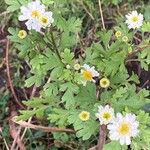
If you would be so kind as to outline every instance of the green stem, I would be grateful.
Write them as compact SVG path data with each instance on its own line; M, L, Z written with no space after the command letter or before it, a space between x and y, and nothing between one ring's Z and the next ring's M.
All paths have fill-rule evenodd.
M60 55L56 44L54 38L53 32L50 32L51 36L52 43L55 49L55 51L59 59L61 60L61 56Z

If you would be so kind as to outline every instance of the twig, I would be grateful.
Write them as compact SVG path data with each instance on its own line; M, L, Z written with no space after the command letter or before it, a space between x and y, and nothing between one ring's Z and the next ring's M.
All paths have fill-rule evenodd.
M11 149L13 150L16 145L17 139L20 134L21 132L22 127L20 126L19 126L17 134L18 136L16 136L12 144ZM35 85L32 90L30 98L34 96L37 88ZM21 137L21 141L23 139L27 130L27 128L25 128ZM31 121L31 117L28 121L29 123ZM18 149L18 145L16 148L16 150Z
M82 0L77 0L77 2L81 4L86 13L89 15L92 20L94 20L94 17L93 16L89 11L84 4Z
M6 45L6 69L7 73L8 81L10 88L11 91L13 95L15 102L16 103L23 109L25 108L20 102L18 99L14 89L12 81L10 75L9 61L9 40L7 40Z
M101 17L102 24L104 31L105 29L105 27L103 15L101 4L101 0L98 0L99 8L100 13Z
M22 127L29 128L37 130L41 130L45 132L62 132L75 133L75 131L71 129L67 129L52 127L46 127L38 125L35 125L28 122L22 121L16 121L16 118L15 117L11 120L17 124L21 125Z
M107 125L104 125L104 124L100 126L100 130L99 139L98 143L97 150L103 150L103 146L104 146L106 140L107 130Z

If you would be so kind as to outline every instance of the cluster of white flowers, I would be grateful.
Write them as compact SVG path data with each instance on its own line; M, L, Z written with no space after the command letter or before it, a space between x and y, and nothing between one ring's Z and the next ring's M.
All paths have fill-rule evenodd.
M47 12L45 11L45 7L44 5L40 3L41 2L37 0L32 2L31 2L26 6L22 6L21 9L21 15L19 16L19 20L22 21L26 21L26 25L28 30L32 30L33 29L37 31L38 32L40 32L41 28L44 28L51 25L51 22L52 24L54 20L52 16L52 12L51 11Z
M137 11L132 11L132 12L127 15L126 16L126 20L127 18L126 22L128 26L129 29L136 29L141 27L143 23L143 15L142 14L138 14Z
M108 125L107 127L109 131L109 136L111 140L115 140L119 141L121 145L126 144L126 145L130 145L131 143L131 139L132 137L136 137L138 135L139 131L138 129L139 123L136 119L136 116L133 114L129 113L124 116L120 113L117 113L115 118L114 111L115 110L108 105L104 106L106 107L100 106L98 108L98 113L96 113L96 116L99 120L101 125L103 124Z

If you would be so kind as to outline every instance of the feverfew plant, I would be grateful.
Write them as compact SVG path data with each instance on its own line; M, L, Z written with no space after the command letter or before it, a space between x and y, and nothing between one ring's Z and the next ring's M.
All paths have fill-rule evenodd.
M92 42L83 48L79 55L74 48L83 46L78 33L82 34L82 19L78 16L74 14L70 15L65 14L70 11L68 7L64 12L61 6L67 6L65 1L45 1L45 4L39 1L26 1L26 3L18 9L19 21L23 21L27 29L17 28L9 28L9 39L14 43L14 47L19 53L20 58L24 59L29 65L31 69L26 77L25 84L26 87L39 87L39 95L23 102L29 108L25 110L20 110L20 114L17 119L26 121L32 117L46 121L47 126L51 126L61 128L70 128L75 130L75 136L65 135L77 141L86 141L93 144L83 147L86 149L90 148L95 143L100 143L104 150L110 150L113 146L117 150L127 149L128 144L132 149L136 150L150 147L150 139L149 124L150 118L148 114L143 111L143 107L149 102L149 91L144 88L138 89L139 77L133 71L129 72L128 67L134 60L140 63L142 68L147 70L150 63L150 53L148 48L150 40L144 33L148 31L149 24L144 22L143 15L135 11L130 13L124 17L124 22L117 26L113 27L109 30L102 30L97 29L98 40ZM142 36L142 41L138 44L134 44L134 39L135 33L134 29L138 30ZM107 142L101 143L100 139ZM54 138L57 136L53 133ZM99 148L99 144L95 146ZM101 127L105 127L105 130Z

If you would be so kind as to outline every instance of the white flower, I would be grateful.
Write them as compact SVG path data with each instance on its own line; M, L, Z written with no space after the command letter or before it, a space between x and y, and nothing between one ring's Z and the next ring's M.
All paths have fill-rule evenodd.
M127 24L129 29L133 29L132 28L134 29L139 28L142 26L143 20L143 15L142 14L138 14L137 11L133 11L127 15L126 16L127 20L126 21Z
M121 145L126 144L126 145L130 145L131 143L131 137L136 137L138 135L139 131L138 129L139 123L140 122L136 121L136 117L135 115L130 113L125 115L124 117L121 113L117 113L116 117L112 123L113 124L109 124L108 126L111 141L112 140L119 140Z
M37 0L32 2L31 2L26 6L22 6L21 9L21 13L23 13L19 16L19 20L22 21L26 21L26 25L28 30L32 30L33 29L39 32L40 32L41 28L44 28L48 26L54 21L52 17L52 12L45 12L45 7L44 5L40 3L41 2Z
M84 64L83 66L84 70L81 70L81 72L85 81L82 82L88 81L92 81L94 82L96 81L92 78L94 77L98 77L99 75L100 74L96 71L94 66L92 67L88 66L90 65Z
M42 14L39 18L39 22L42 26L44 28L50 26L52 22L53 24L54 20L52 16L52 12L46 12Z
M98 108L98 113L96 113L96 116L99 120L101 125L104 124L106 124L104 125L108 124L113 121L114 117L114 109L112 108L108 105L104 106L106 107L100 106Z

